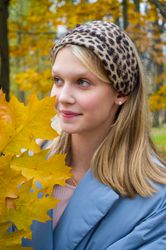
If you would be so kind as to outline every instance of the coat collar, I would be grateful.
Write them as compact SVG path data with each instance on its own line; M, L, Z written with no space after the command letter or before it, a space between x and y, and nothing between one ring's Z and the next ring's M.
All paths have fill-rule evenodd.
M54 244L54 250L74 249L88 232L105 216L108 211L115 203L118 199L119 195L112 190L112 189L105 185L101 183L95 178L90 169L88 171L79 184L76 189L66 208L55 229L54 230L53 238Z

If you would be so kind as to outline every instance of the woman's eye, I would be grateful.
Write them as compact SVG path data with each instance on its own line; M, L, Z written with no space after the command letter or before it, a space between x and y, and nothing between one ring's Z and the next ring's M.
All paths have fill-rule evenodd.
M63 81L61 81L63 80L57 77L53 77L54 84L58 86L59 85L61 85Z
M83 86L84 87L89 87L87 86L91 85L89 81L82 79L79 80L79 85Z

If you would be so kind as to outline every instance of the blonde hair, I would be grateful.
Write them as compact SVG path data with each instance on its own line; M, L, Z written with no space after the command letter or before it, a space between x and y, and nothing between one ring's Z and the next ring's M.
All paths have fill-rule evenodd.
M127 100L124 105L120 107L114 123L110 127L109 133L107 135L99 146L94 154L90 165L95 177L100 181L112 188L123 196L133 197L138 194L144 197L146 196L150 196L156 191L154 183L166 184L165 168L161 164L162 161L156 152L149 136L149 121L145 91L143 71L141 62L134 45L130 42L134 48L139 67L139 82L132 93L129 95ZM70 47L74 55L91 71L96 74L98 78L110 84L110 82L104 69L100 61L92 52L85 48L75 45L66 45ZM62 132L57 142L52 145L51 153L67 153L66 162L70 163L71 149L71 135L64 132Z

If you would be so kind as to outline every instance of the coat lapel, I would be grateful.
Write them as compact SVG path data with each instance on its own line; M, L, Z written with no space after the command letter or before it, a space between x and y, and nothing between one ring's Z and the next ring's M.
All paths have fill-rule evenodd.
M54 247L53 249L55 250L74 249L79 243L96 224L105 216L108 211L118 199L119 195L112 190L112 189L101 183L95 178L90 170L89 170L79 184L76 189L68 205L65 210L54 231L53 237Z
M39 221L34 221L32 225L32 245L34 250L53 250L53 231L52 220L51 220L44 223L38 222ZM48 212L51 217L52 217L52 210L51 210Z

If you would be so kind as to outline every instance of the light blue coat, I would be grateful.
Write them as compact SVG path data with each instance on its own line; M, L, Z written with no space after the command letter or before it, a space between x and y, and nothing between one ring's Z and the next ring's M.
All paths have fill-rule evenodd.
M52 226L52 221L45 223L34 222L32 226L33 236L32 242L28 242L27 240L23 240L23 246L33 246L33 250L119 250L166 250L166 186L162 185L157 185L159 192L152 197L148 198L143 198L137 195L134 199L124 198L120 196L110 188L102 184L94 178L91 171L89 170L81 181L76 190L62 216L53 233Z

